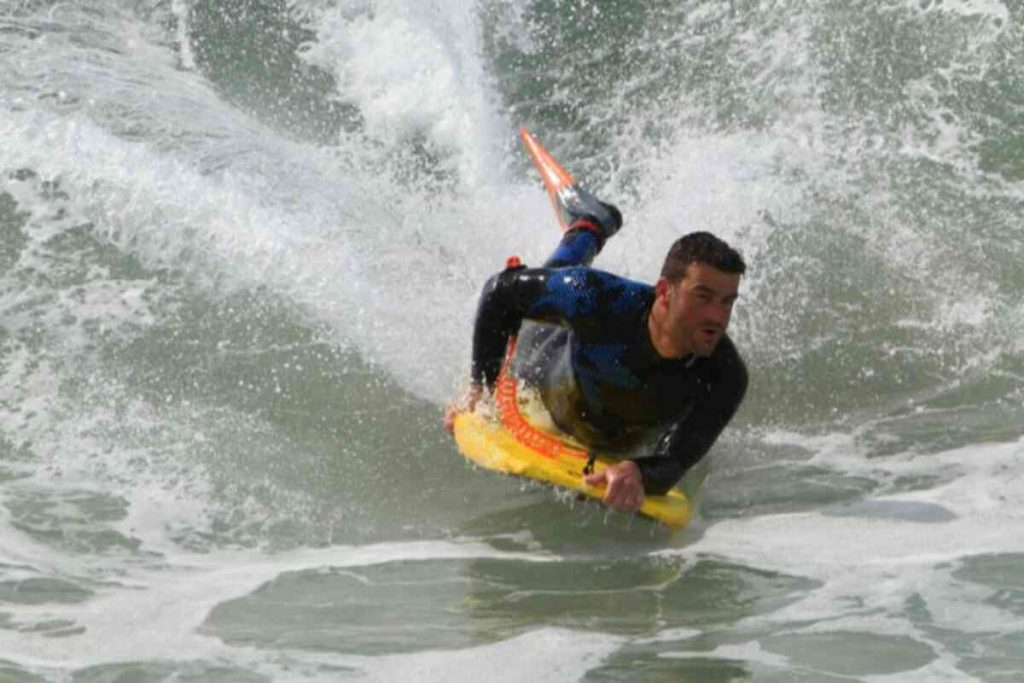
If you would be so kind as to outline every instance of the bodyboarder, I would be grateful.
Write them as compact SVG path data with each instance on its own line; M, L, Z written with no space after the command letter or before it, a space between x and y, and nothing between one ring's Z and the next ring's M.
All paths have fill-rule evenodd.
M568 228L555 252L541 268L510 267L490 278L482 290L474 327L470 389L462 399L446 407L444 423L451 432L456 413L472 409L486 391L493 391L509 339L519 333L513 367L517 377L537 389L556 426L589 447L624 452L658 438L650 451L583 477L590 486L606 486L603 503L625 512L639 509L646 495L664 494L705 455L735 413L744 396L749 378L743 360L726 332L746 264L738 252L708 231L684 235L670 247L657 282L652 286L589 267L593 259L623 223L616 207L603 203L578 186L557 201Z

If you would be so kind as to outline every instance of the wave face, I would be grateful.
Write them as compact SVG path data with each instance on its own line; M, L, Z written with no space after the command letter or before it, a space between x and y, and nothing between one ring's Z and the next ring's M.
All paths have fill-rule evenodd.
M1023 653L1024 234L1024 11L1018 3L978 0L795 3L544 0L141 0L13 1L0 12L0 676L18 680L196 679L606 679L1011 680ZM688 230L711 230L738 246L750 265L731 332L751 368L751 391L734 423L686 488L701 498L701 519L681 535L465 466L439 425L440 406L467 378L471 324L480 284L512 254L538 264L555 244L557 226L515 134L525 124L599 196L621 206L627 224L600 256L600 267L650 282L670 242Z

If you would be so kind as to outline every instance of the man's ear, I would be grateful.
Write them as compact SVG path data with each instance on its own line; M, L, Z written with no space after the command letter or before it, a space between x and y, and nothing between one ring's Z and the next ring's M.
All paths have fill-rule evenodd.
M669 292L671 286L665 277L659 277L659 278L655 285L655 294L657 300L667 300Z

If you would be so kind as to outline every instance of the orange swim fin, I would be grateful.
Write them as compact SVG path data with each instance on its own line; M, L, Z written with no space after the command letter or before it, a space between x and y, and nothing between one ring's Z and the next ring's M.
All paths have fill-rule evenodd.
M520 134L530 158L539 173L550 198L557 217L564 230L568 228L566 206L568 198L576 196L576 182L572 175L558 163L555 159L524 127L520 127Z

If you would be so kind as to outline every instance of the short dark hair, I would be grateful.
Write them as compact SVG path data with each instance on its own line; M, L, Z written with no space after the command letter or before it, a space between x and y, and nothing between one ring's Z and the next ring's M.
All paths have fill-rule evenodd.
M741 255L724 241L708 232L694 232L683 236L674 242L667 255L660 275L673 284L682 280L689 265L696 262L704 263L727 273L745 274L746 266Z

